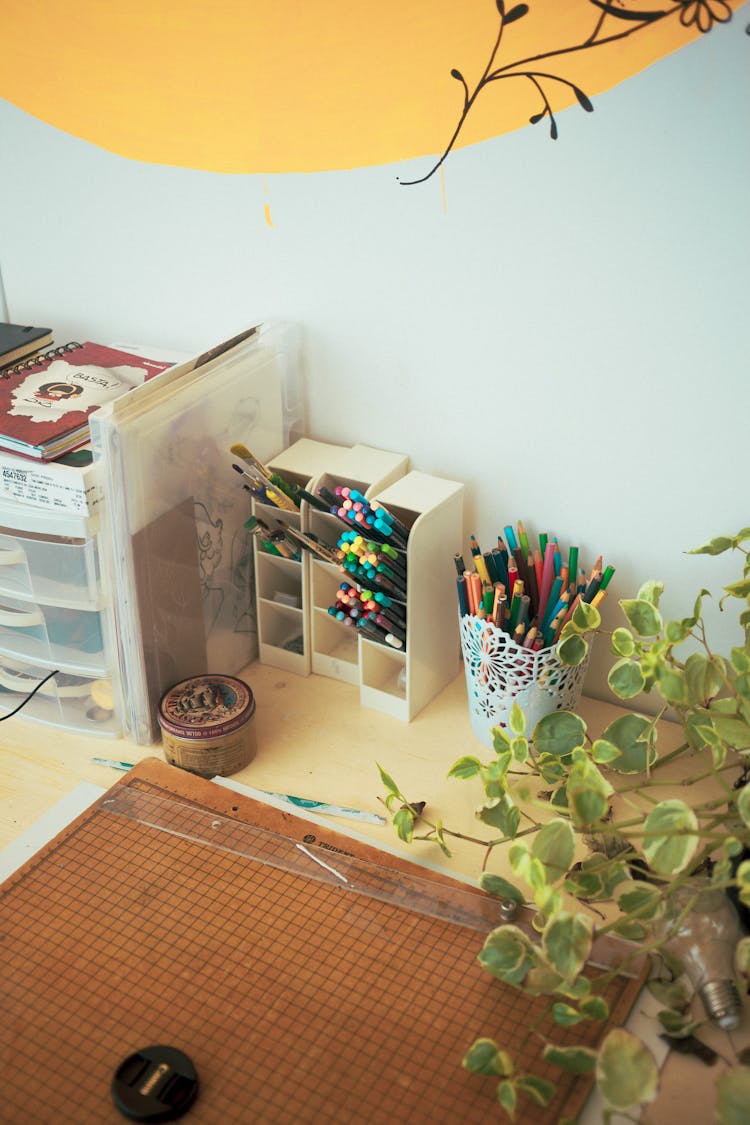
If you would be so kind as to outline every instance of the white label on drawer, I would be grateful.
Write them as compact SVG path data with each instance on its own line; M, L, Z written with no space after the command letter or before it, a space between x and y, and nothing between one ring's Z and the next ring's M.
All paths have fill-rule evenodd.
M95 480L83 473L59 473L60 465L22 467L2 465L0 469L0 494L18 501L83 515L90 514L100 501L100 490Z

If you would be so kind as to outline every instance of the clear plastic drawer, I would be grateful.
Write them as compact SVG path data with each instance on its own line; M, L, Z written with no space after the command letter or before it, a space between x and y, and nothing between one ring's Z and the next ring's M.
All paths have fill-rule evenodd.
M46 605L0 596L0 654L45 663L49 666L59 665L67 671L96 676L106 671L104 624L102 612L55 605Z
M95 539L67 541L36 536L14 535L0 532L0 594L8 594L71 606L97 606L100 593L100 578Z
M112 702L112 687L109 680L57 671L49 680L50 669L20 662L0 655L0 716L9 714L21 706L18 716L34 721L101 736L117 736L120 732L120 724L116 717Z

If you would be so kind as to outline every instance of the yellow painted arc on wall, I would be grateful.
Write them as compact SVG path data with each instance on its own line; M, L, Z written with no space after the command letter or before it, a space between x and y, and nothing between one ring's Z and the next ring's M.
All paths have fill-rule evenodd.
M238 0L76 0L4 0L2 19L3 60L0 95L51 126L130 159L224 173L309 172L377 165L442 153L462 112L463 89L450 70L459 69L471 91L487 66L501 23L496 0L308 0L276 0L262 4ZM625 20L604 12L595 0L529 0L527 14L506 24L494 64L518 72L517 61L571 48L537 64L557 76L542 85L556 113L576 102L572 81L591 99L702 35L698 21L712 23L711 12L723 19L744 0L611 0L612 5L670 13L636 30ZM530 78L518 76L486 85L470 110L455 145L459 148L524 126L544 106ZM596 27L600 46L581 49Z

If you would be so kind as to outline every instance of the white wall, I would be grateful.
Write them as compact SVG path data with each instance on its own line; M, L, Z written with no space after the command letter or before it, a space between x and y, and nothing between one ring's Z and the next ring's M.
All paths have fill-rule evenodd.
M58 337L133 340L191 350L211 343L260 318L284 318L303 327L308 433L344 443L358 441L411 453L414 467L467 482L466 529L489 546L504 524L522 518L533 532L548 530L579 546L584 563L600 552L618 568L604 624L621 624L615 596L631 596L647 576L665 580L667 614L685 615L701 585L717 592L736 573L726 560L684 556L685 549L748 524L747 296L750 279L747 196L750 174L748 41L742 14L595 101L593 115L572 108L559 116L560 140L531 127L453 154L445 167L445 208L439 176L420 187L401 187L396 180L427 171L427 162L309 175L223 176L130 162L57 131L0 102L0 256L10 320L54 325ZM586 690L606 696L607 647L600 643ZM714 635L719 646L737 642L740 631L721 619ZM263 204L269 203L274 228L265 223Z

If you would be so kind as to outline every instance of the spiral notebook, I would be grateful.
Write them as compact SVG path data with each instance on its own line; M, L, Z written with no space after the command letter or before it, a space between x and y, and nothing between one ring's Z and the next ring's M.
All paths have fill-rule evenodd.
M0 371L0 448L38 461L50 461L85 443L89 436L88 416L100 406L152 378L173 365L91 342L72 342L33 356L26 361Z

